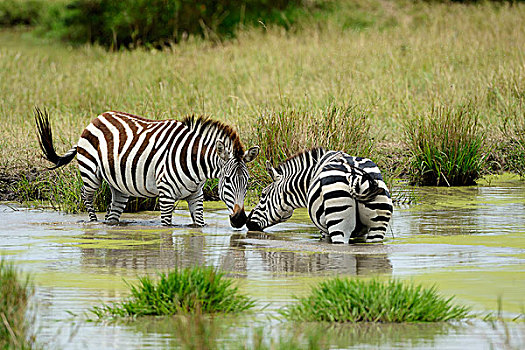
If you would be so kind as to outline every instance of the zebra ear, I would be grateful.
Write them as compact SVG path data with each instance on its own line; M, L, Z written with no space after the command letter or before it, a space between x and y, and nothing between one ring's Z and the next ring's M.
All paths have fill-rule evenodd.
M249 149L249 150L245 152L244 159L245 162L247 163L252 161L258 156L259 152L259 148L258 146L254 146Z
M219 157L225 161L228 161L229 157L229 156L228 152L227 152L223 142L221 140L217 140L216 143L216 151Z
M273 181L275 182L279 181L282 177L271 164L267 159L266 164L266 169L268 172Z

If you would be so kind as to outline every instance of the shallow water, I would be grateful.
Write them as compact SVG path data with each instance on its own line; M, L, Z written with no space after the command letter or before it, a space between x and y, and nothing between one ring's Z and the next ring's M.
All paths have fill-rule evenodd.
M136 349L171 347L179 343L173 320L146 319L130 323L109 323L86 322L86 310L101 303L120 300L127 295L126 281L133 283L138 275L150 274L178 266L184 267L201 264L219 267L238 280L242 291L260 302L255 313L225 322L218 338L244 344L243 335L258 327L275 337L285 334L289 325L275 317L278 309L293 300L293 295L306 295L311 285L329 276L363 276L378 275L412 280L429 286L435 284L442 294L456 297L457 302L470 305L478 313L497 312L499 296L503 315L511 320L525 310L525 182L506 177L475 187L417 189L421 204L395 208L391 234L383 245L340 246L322 243L305 210L298 210L290 221L273 227L263 234L230 229L223 203L205 203L206 228L190 228L188 213L183 207L175 211L174 221L179 226L167 229L159 226L159 212L125 214L120 226L85 223L86 214L66 215L51 211L26 209L6 204L0 205L0 251L32 276L37 286L36 307L39 341L52 348L83 349L117 348ZM453 325L369 325L333 327L325 331L333 348L394 348L477 349L525 347L525 329L522 323L507 323L510 336L506 335L505 325L476 320Z

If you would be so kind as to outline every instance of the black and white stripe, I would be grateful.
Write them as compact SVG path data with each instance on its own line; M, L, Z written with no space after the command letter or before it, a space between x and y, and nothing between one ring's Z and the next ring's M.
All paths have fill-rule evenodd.
M376 164L371 159L350 156L344 153L317 148L299 154L291 158L276 168L267 163L267 169L274 181L263 190L260 200L248 217L247 227L251 230L260 230L288 219L296 208L306 207L313 222L330 241L335 243L358 242L379 242L383 240L393 211L392 201L386 185Z
M36 109L35 117L39 134L39 142L46 158L55 164L55 168L67 164L77 155L78 165L83 182L82 197L91 221L97 221L92 198L104 179L108 183L112 194L112 200L105 218L109 222L118 222L130 196L139 197L159 197L162 225L171 225L174 202L183 198L187 201L194 224L204 226L203 213L203 186L206 179L219 178L218 190L220 198L224 201L230 211L230 221L233 227L242 227L247 219L244 210L244 201L249 177L246 164L257 156L259 151L257 145L245 152L236 132L229 126L205 117L187 117L183 121L169 120L156 121L120 112L107 112L100 115L91 122L82 133L78 142L62 157L58 156L54 149L48 115Z

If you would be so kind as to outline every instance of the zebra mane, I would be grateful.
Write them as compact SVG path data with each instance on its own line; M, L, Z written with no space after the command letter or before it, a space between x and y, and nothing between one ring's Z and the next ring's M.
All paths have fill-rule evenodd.
M313 160L314 163L316 163L326 154L326 150L320 147L316 147L308 150L304 150L297 153L291 156L277 166L275 169L278 173L283 174L285 170L293 166L293 164L304 159L308 157Z
M214 120L206 116L199 116L192 115L185 117L182 121L190 130L194 131L200 129L200 133L208 129L215 129L219 131L221 135L229 139L231 142L233 149L233 156L240 160L243 159L245 151L239 136L233 127L216 120Z

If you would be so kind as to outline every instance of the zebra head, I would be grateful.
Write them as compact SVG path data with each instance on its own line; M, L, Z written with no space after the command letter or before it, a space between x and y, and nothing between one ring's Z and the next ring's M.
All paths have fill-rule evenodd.
M288 180L281 174L267 161L266 164L266 168L271 177L273 182L262 191L259 203L255 207L250 213L246 222L247 228L251 231L261 231L266 228L275 224L288 220L293 214L294 208L288 204L287 196Z
M224 163L219 173L218 191L219 197L226 205L230 212L230 224L235 228L240 228L246 223L247 217L244 210L244 201L246 194L248 185L249 175L247 167L247 163L255 159L259 153L259 147L255 146L246 151L242 157L237 157L228 152L223 142L219 140L216 143L216 149L217 153Z

